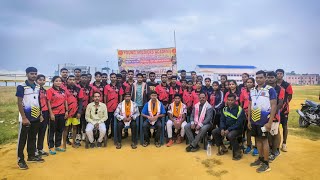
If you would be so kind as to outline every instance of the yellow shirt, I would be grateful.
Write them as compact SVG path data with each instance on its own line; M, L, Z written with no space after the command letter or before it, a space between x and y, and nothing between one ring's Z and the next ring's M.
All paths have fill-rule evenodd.
M89 103L86 109L86 112L85 117L87 122L92 124L101 123L102 123L108 119L108 115L107 108L105 104L100 102L99 103L98 107L95 106L95 102Z

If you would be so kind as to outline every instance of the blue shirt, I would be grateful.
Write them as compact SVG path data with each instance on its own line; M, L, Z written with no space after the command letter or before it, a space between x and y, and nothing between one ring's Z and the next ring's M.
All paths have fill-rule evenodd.
M149 102L147 102L144 106L142 110L142 114L149 116L150 115L148 110L148 106ZM160 101L160 114L166 114L166 111L162 103Z
M142 89L142 84L138 85L140 84L137 84L136 89L136 98L135 103L138 104L136 105L140 107L143 106L143 102Z

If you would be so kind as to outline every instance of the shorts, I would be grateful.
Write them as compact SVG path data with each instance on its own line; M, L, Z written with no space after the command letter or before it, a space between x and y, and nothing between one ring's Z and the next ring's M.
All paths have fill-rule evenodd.
M251 132L252 136L262 138L268 138L268 132L262 132L261 127L262 127L264 126L253 124L251 124L252 130L251 128Z
M65 126L74 125L79 125L80 124L80 120L76 118L68 118L65 123Z
M273 136L277 135L278 134L280 122L276 121L277 122L273 122L271 126L270 134Z
M280 116L280 122L283 126L286 125L287 125L288 119L288 114L285 114L281 113Z

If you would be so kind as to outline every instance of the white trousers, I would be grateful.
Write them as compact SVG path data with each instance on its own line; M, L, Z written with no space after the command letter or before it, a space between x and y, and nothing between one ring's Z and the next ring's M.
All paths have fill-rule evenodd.
M94 139L93 134L94 125L90 123L88 123L86 127L86 133L90 143L93 143ZM98 142L102 142L104 137L106 133L106 128L105 123L99 123L99 130L100 134L98 140Z
M167 128L167 130L168 138L172 138L172 128L174 125L173 121L169 120L168 120L166 124ZM181 131L180 133L181 137L184 137L185 133L184 127L187 123L185 120L181 125Z

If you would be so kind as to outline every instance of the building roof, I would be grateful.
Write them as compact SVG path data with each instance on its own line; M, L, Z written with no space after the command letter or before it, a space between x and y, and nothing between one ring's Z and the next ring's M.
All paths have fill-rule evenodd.
M254 66L238 65L197 65L197 67L202 68L209 68L224 69L256 69L256 67Z

